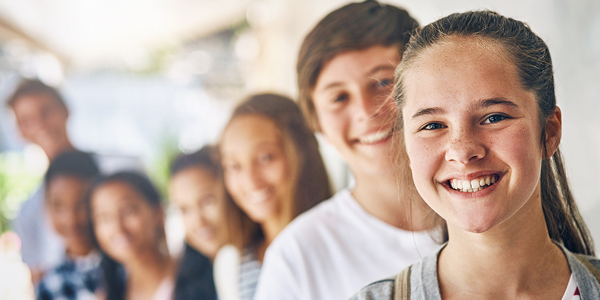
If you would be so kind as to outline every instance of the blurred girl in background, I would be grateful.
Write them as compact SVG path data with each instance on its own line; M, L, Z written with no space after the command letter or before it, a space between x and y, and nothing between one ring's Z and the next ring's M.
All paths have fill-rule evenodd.
M226 186L231 198L226 201L228 223L234 224L230 241L241 254L237 263L232 263L231 255L220 253L215 264L215 273L220 299L233 298L252 299L266 248L283 228L298 215L331 196L331 192L327 173L319 152L317 140L308 127L297 104L289 98L274 94L259 94L250 97L236 108L222 135L220 143L220 152ZM226 288L221 286L220 277L234 282ZM225 269L233 270L233 277L219 272ZM222 253L228 253L230 248L225 248ZM240 286L232 289L236 284Z
M105 299L116 300L125 299L129 300L142 299L161 300L172 299L174 283L175 264L168 252L164 227L165 215L159 194L151 182L143 175L131 172L120 172L101 179L95 183L90 192L88 203L94 235L100 248L114 261L107 261L103 266L106 282ZM121 269L117 264L123 265Z
M206 146L195 153L179 155L171 165L171 177L169 185L169 193L170 201L180 210L186 230L186 240L184 253L179 266L176 283L174 300L190 299L216 299L216 292L214 284L212 262L218 250L223 246L227 231L224 213L224 204L225 194L220 163L217 158L216 147Z

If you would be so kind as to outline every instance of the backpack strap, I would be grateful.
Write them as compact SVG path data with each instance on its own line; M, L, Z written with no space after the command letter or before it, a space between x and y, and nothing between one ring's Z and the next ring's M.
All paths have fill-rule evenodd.
M586 268L594 277L599 284L600 284L600 270L599 270L593 265L583 256L582 255L573 253L574 255Z
M410 281L411 265L401 271L395 278L394 287L394 300L410 300Z

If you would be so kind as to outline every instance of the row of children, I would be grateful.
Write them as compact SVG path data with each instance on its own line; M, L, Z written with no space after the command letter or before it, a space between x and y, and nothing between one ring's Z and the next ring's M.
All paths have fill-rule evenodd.
M304 39L298 61L299 109L293 101L269 94L249 98L237 108L221 136L214 168L196 172L196 177L213 179L211 192L200 192L200 181L184 184L183 173L193 173L191 168L177 167L170 189L172 199L186 215L188 249L194 248L214 259L216 285L220 299L349 299L420 299L600 299L600 261L592 257L595 249L569 189L559 149L562 118L555 100L553 70L547 45L523 23L488 11L453 14L421 28L404 10L372 0L344 6L325 17ZM153 197L121 173L94 183L81 211L87 211L98 244L112 261L113 283L106 282L104 293L112 293L111 285L126 299L148 298L177 285L174 273L186 270L185 258L179 269L164 251L164 214ZM337 193L330 199L315 205L329 196L329 185L315 140L302 117L300 109L312 131L321 133L338 151L356 178L354 185ZM122 249L139 249L135 256ZM198 196L187 200L195 187ZM403 270L394 278L379 280Z

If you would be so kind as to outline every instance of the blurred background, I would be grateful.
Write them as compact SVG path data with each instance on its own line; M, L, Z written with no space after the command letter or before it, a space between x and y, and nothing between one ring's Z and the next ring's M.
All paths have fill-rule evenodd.
M237 101L252 92L270 91L297 96L295 68L299 46L306 33L327 13L350 1L334 0L0 0L0 101L4 102L21 78L39 78L46 83L60 88L70 109L69 135L78 149L104 154L137 157L143 162L154 181L164 189L169 161L178 152L192 152L207 143L214 143ZM397 0L384 2L405 7L423 25L449 13L477 9L490 9L526 22L548 43L554 59L558 101L563 111L563 148L569 177L577 200L596 241L600 245L600 97L600 0L452 0ZM0 232L9 230L8 220L16 215L21 204L40 182L48 163L42 150L21 140L9 109L3 104L0 108ZM336 190L346 186L350 179L346 168L332 148L322 142L323 154Z

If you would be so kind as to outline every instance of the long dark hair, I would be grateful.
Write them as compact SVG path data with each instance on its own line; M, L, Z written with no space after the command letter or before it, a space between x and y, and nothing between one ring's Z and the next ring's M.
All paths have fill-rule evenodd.
M86 207L89 216L90 228L94 228L91 205L91 199L95 191L109 183L118 182L126 184L133 188L141 194L143 199L152 207L161 207L162 205L160 194L150 180L144 175L130 171L121 171L108 176L101 177L96 180L88 192L86 199ZM126 293L126 278L125 271L122 265L104 252L102 252L103 259L101 265L104 278L107 299L114 300L124 300ZM93 241L98 249L101 249L94 231L92 230Z
M287 140L295 158L295 165L291 168L295 171L294 194L293 202L283 219L286 224L298 215L312 207L323 200L330 198L332 194L328 176L321 156L319 151L317 139L308 126L297 104L289 98L278 94L265 93L251 96L236 107L229 122L230 123L237 117L249 115L260 115L272 120L280 131L285 144ZM256 239L262 237L259 226L256 228L257 232L249 234ZM234 205L232 201L229 206Z
M538 118L542 129L540 140L544 153L548 153L546 146L546 137L545 126L548 119L555 111L556 101L552 63L548 47L526 24L491 11L472 11L452 14L416 30L406 47L402 61L398 67L396 75L395 100L400 108L404 101L404 76L423 51L454 36L487 39L500 45L508 54L515 66L523 88L534 93L538 104ZM560 150L558 148L553 155L543 159L541 170L541 192L542 206L550 238L557 243L561 243L570 251L594 256L594 246L589 232L579 212L568 183ZM448 239L446 226L442 226L444 239Z

